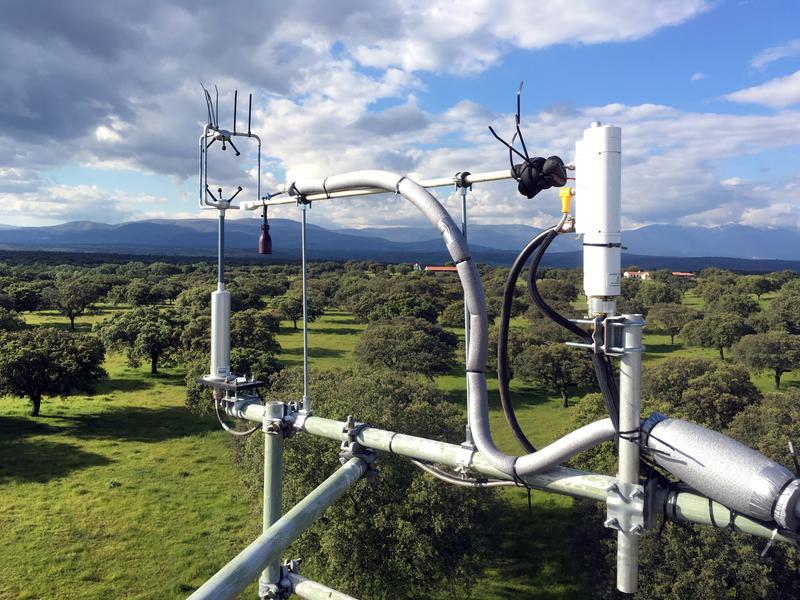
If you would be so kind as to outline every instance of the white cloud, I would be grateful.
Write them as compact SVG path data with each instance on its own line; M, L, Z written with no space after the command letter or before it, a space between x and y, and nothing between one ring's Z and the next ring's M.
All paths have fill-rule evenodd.
M800 138L800 112L787 111L772 115L732 115L680 111L672 107L650 104L630 106L620 103L555 112L548 110L525 118L523 125L529 150L540 155L558 154L571 161L575 141L593 119L623 126L625 211L627 226L659 222L737 222L746 208L757 209L766 207L777 198L769 192L779 183L758 191L743 177L720 178L717 172L722 162L781 148L788 140ZM506 151L487 133L486 124L495 124L503 136L513 130L513 116L494 114L473 102L461 102L440 114L424 114L420 126L392 135L392 119L406 120L403 111L388 110L375 117L383 126L380 133L366 133L351 126L365 114L366 104L353 103L338 119L330 117L330 108L323 103L282 99L271 106L260 116L272 142L270 150L290 180L364 168L387 168L421 179L446 176L465 169L474 172L502 169L509 165ZM559 207L555 194L547 191L531 201L518 196L515 182L476 185L470 200L470 216L478 223L506 222L544 224L552 221ZM320 202L310 217L317 223L354 227L370 224L403 225L424 223L415 210L389 195L352 201ZM437 192L456 213L460 208L456 198L447 189ZM748 218L755 222L761 213L751 212ZM294 139L290 132L300 132Z
M756 69L761 70L771 63L781 59L800 55L800 39L795 39L778 46L767 48L754 57L751 61L751 66Z
M381 68L397 66L407 70L447 71L462 74L479 72L496 63L509 46L527 49L538 49L558 44L587 44L628 41L645 37L662 27L679 24L708 9L712 3L702 0L667 0L659 2L645 2L634 0L618 0L612 3L601 3L591 0L559 0L533 5L523 2L504 3L493 0L468 0L460 3L455 13L452 3L444 0L422 2L418 0L400 0L395 3L395 11L386 11L392 25L382 27L373 25L346 43L360 64Z
M93 185L45 185L36 190L19 194L0 194L0 202L3 206L5 223L24 225L28 224L57 223L76 220L88 220L113 223L129 220L145 207L163 206L167 201L163 198L146 194L132 194L117 190L109 190Z
M720 184L727 186L739 186L745 184L746 182L745 180L739 177L732 177L721 180Z
M707 79L708 75L702 72L695 72L691 77L691 81L698 81L702 80Z
M723 96L724 99L735 102L759 104L775 108L781 108L800 103L800 70L792 74L771 80L763 84L743 89Z
M15 15L21 4L3 16L0 91L9 120L0 122L0 144L15 151L0 156L0 195L15 219L60 221L86 218L109 221L194 212L195 197L181 198L186 212L174 213L163 199L85 186L51 186L39 173L55 166L77 164L167 174L179 180L196 177L196 145L205 109L197 83L201 79L220 84L220 120L231 123L232 89L255 90L253 128L264 139L264 191L270 191L285 179L324 175L359 168L386 168L421 178L506 168L507 154L485 129L490 122L507 136L514 120L467 100L436 112L425 111L416 100L425 90L420 70L468 75L491 67L513 48L537 49L558 44L590 44L638 39L691 18L714 4L705 0L623 1L612 3L579 0L539 3L464 0L456 13L446 1L394 0L382 3L380 12L370 0L353 0L344 11L335 3L314 0L257 3L237 25L241 34L229 44L219 44L219 31L202 25L230 18L230 8L221 3L199 0L189 8L168 2L124 7L101 4L88 16L69 3L52 4L69 29L50 18L26 28ZM592 119L616 123L624 127L626 217L629 224L695 219L702 220L773 219L782 201L799 200L798 190L721 180L716 170L725 159L780 148L787 139L800 139L800 113L788 111L763 117L685 112L658 104L627 105L616 103L595 107L554 107L524 118L528 145L533 153L571 158L575 140ZM475 186L470 213L479 222L549 223L558 209L554 192L545 192L531 202L518 196L513 181ZM420 223L418 212L390 196L315 204L311 221L346 226ZM253 161L217 164L227 172L216 184L226 187L246 182L252 195ZM450 189L438 193L456 211L458 204ZM240 96L239 126L244 127L246 96ZM289 209L281 209L275 216L298 216Z

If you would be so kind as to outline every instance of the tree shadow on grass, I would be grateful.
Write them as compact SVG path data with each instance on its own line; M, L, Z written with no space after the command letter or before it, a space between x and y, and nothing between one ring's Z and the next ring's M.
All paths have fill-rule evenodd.
M655 356L664 357L679 351L683 349L683 345L678 343L673 345L667 344L656 344L646 343L646 352L648 356Z
M37 322L36 326L41 327L52 328L67 331L72 331L76 333L92 333L92 323L88 322L81 322L78 317L75 322L75 328L71 329L68 321L65 322L61 320L49 320Z
M140 391L149 389L155 386L153 382L140 378L135 379L131 378L111 378L100 381L96 386L96 393L101 394L106 394L114 392L121 392Z
M340 328L317 327L308 329L311 337L315 334L344 335L359 335L364 332L364 328L358 328L342 327Z
M511 389L510 397L514 407L518 409L522 407L531 407L546 404L551 401L551 394L545 390L525 384L515 387ZM444 390L448 402L459 404L465 404L466 400L466 389ZM489 407L492 409L499 409L501 405L500 400L500 395L498 389L489 387L488 392ZM463 376L463 369L456 374ZM495 379L493 376L488 376L487 380ZM583 394L577 393L576 398L580 397Z
M0 438L0 485L12 481L45 483L53 479L63 477L74 471L91 467L109 464L111 460L99 454L88 452L73 444L40 439L31 440L24 437L14 439Z
M145 408L139 407L120 407L93 414L57 417L53 419L62 421L65 426L61 430L64 434L83 439L100 439L145 442L155 442L207 432L214 428L209 418L193 415L184 407Z
M360 325L365 326L365 323L353 317L345 317L341 318L330 319L329 323L330 322L334 322L340 325ZM345 315L348 313L327 313L326 316L338 317L338 315Z
M30 435L47 435L61 433L62 429L40 419L12 416L0 416L0 445L5 441L9 441L13 442Z
M514 501L507 504L499 519L497 534L493 538L497 546L487 565L492 574L494 598L512 599L521 597L541 599L559 599L567 597L582 597L583 582L575 559L570 553L573 544L570 523L576 516L573 507L556 505L542 498L542 492L533 492L535 500L532 513L529 517L524 489L512 492L515 496ZM533 581L531 574L535 574L535 589L521 589L519 584Z
M309 356L313 358L340 358L345 356L345 351L336 349L326 348L309 348ZM283 349L282 354L294 356L302 356L303 352L303 347L298 348L293 348Z

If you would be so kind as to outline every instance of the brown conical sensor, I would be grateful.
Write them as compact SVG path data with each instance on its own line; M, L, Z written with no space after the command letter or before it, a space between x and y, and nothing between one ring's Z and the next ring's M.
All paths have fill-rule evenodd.
M258 245L258 250L259 254L266 255L272 254L272 242L271 237L269 233L269 226L266 222L261 225L261 232Z

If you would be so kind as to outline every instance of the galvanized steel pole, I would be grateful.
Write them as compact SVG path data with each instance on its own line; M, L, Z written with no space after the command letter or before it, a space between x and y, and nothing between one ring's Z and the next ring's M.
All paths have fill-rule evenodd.
M308 600L357 600L351 596L333 589L314 581L312 581L294 573L287 573L286 578L290 583L292 593Z
M218 212L218 279L219 289L224 289L224 260L225 238L225 209L220 209Z
M264 467L263 490L263 533L267 533L270 527L280 519L282 504L282 490L284 439L280 424L284 411L284 403L272 401L266 404L264 414L263 428L264 436ZM281 570L280 557L276 556L263 571L259 580L259 593L261 597L266 596L270 588L277 592L281 577Z
M303 330L303 388L302 411L309 414L311 410L311 404L309 396L309 381L308 328L308 316L307 305L308 301L307 274L306 243L307 211L308 205L304 203L299 204L301 212L301 241L302 285Z
M462 466L463 447L455 444L422 438L367 426L359 429L354 438L357 443L366 448L451 467ZM605 502L608 495L607 489L620 481L615 477L559 466L540 473L522 477L523 481L533 488L548 492ZM653 506L655 511L671 520L705 524L716 524L721 528L726 527L729 521L725 515L731 513L725 507L699 494L688 492L677 493L666 488L658 488ZM309 434L340 441L348 441L347 426L345 422L313 416L303 419L301 429ZM735 522L735 530L763 538L797 545L797 539L780 532L775 533L759 521L738 513L730 518ZM245 402L223 406L225 413L233 417L261 422L263 414L263 405ZM472 455L469 467L487 477L512 481L512 477L493 467L486 457L476 450Z
M367 468L367 462L355 456L345 464L296 505L190 596L189 600L230 600L235 598L253 581L258 577L260 572L275 559L332 504L336 501L363 476Z
M624 353L620 361L620 393L619 428L621 432L632 432L627 435L620 435L618 442L619 470L618 476L621 482L631 484L639 484L639 450L637 433L640 425L640 400L642 345L642 330L644 323L641 315L625 315L623 342ZM617 534L617 587L620 592L632 594L638 590L638 565L639 533L619 530Z

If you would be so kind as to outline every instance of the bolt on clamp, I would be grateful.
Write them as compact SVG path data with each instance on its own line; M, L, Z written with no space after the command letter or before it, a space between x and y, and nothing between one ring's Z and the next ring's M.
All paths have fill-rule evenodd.
M616 481L606 488L607 518L604 524L608 528L615 529L627 534L639 535L645 530L645 488L641 485Z

